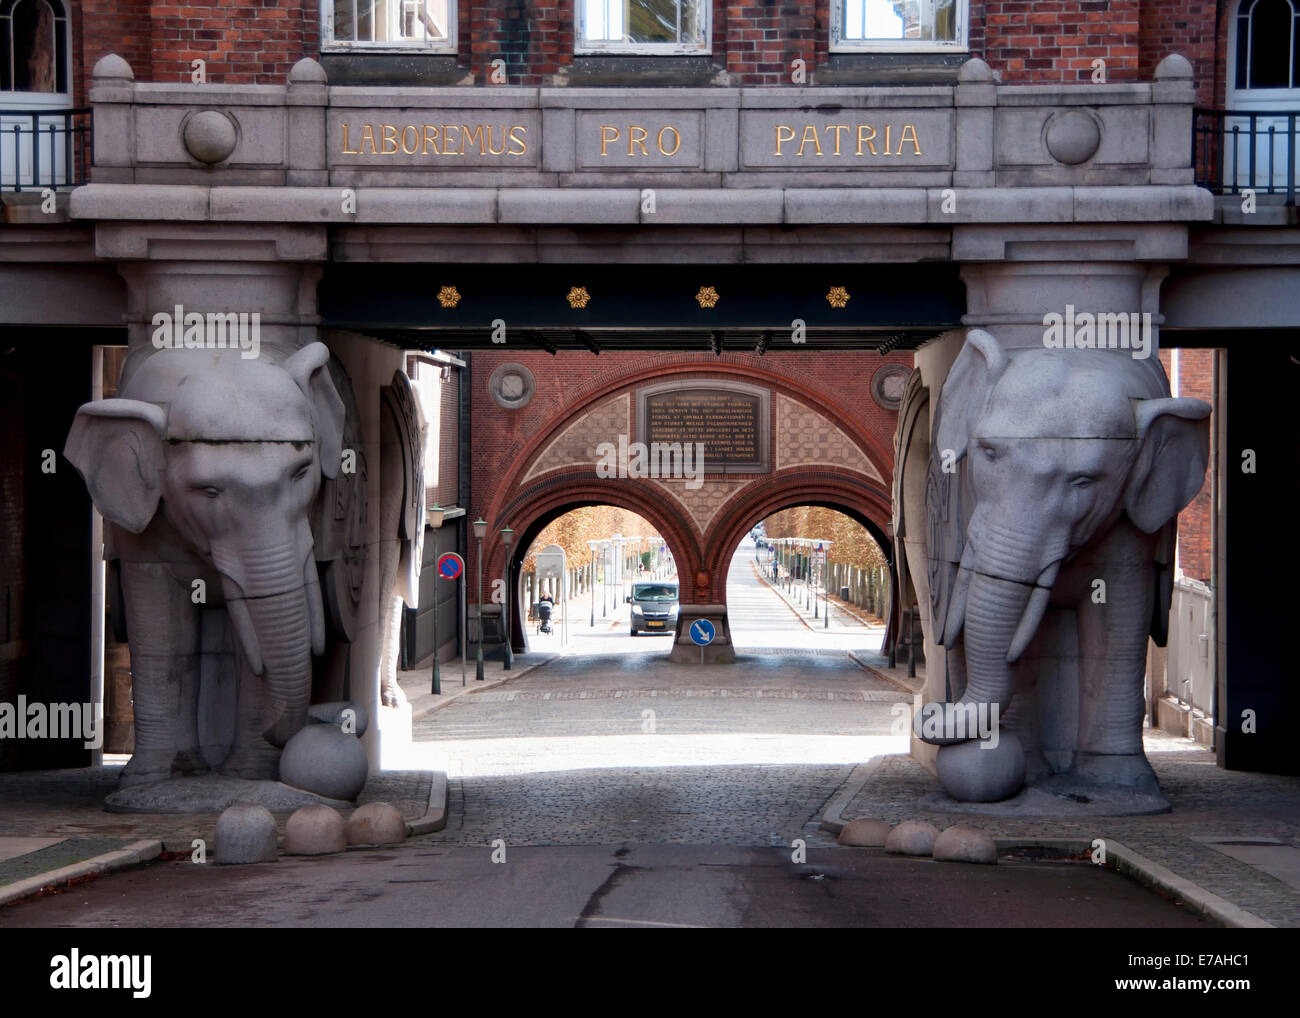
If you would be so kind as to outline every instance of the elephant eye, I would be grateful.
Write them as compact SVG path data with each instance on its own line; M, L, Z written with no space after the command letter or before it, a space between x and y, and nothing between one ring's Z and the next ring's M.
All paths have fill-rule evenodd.
M980 443L979 448L984 454L987 459L991 461L997 459L998 455L998 451L996 447L985 443Z
M308 476L310 469L310 464L307 464L300 467L293 476L293 480L296 481L302 480Z
M1069 481L1069 485L1077 489L1085 489L1091 486L1095 478L1086 475L1074 476Z
M210 499L214 499L220 496L221 492L219 488L212 486L204 486L199 489L204 495Z

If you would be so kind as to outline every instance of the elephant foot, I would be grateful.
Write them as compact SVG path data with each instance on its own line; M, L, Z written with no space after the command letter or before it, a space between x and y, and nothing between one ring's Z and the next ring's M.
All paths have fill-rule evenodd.
M171 777L188 777L201 776L210 773L211 768L204 759L201 751L197 746L189 749L181 750L177 752L171 766Z
M278 780L280 749L264 742L262 746L236 746L222 763L218 770L222 775L250 780Z
M407 697L395 680L385 680L381 687L381 702L384 707L396 708L404 706L407 702Z
M1079 752L1067 776L1078 782L1101 788L1125 789L1148 795L1160 795L1160 790L1156 775L1143 753L1119 755L1098 754Z
M1160 789L1155 773L1143 754L1114 755L1080 753L1076 755L1073 767L1067 772L1053 775L1035 785L1039 790L1078 802L1115 807L1123 812L1152 813L1168 811L1170 806Z
M119 783L120 788L152 784L167 780L173 776L173 763L177 756L176 749L137 749L124 767Z

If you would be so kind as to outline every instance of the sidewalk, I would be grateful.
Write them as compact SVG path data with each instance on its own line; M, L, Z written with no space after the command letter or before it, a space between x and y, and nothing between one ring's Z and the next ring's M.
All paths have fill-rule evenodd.
M773 581L768 573L751 559L750 566L755 576L780 597L798 619L811 630L848 630L863 627L883 634L885 623L872 618L866 611L846 603L833 594L829 594L829 604L832 611L828 627L824 618L819 617L826 606L826 599L818 595L819 607L815 610L804 606L803 601L785 590L783 584ZM851 622L844 622L844 616L851 618Z

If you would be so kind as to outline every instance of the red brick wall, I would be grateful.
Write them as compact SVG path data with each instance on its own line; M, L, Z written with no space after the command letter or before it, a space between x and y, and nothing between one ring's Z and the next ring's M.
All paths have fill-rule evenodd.
M86 91L94 64L106 54L115 53L123 57L132 67L138 81L152 81L152 50L149 0L83 0L72 5L74 53L81 53L82 59L74 64L75 86L75 103L82 106L87 100Z
M1211 0L970 0L969 52L984 57L1006 82L1074 82L1091 80L1093 58L1105 58L1109 81L1149 80L1157 62L1170 52L1179 51L1192 60L1203 102L1215 96L1214 69L1223 65L1222 44L1216 53L1216 4ZM140 81L189 81L191 59L203 58L213 79L225 83L279 83L299 57L320 55L319 0L209 0L196 6L144 0L88 0L74 6L74 47L83 54L84 76L100 56L115 51L128 59ZM484 83L492 60L505 59L510 85L547 85L574 60L575 0L461 0L458 13L458 61ZM790 62L803 57L812 72L827 60L830 0L713 0L713 62L726 70L733 85L790 85Z
M1206 480L1196 497L1180 514L1178 524L1179 561L1183 574L1209 584L1213 570L1211 550L1211 516L1213 491L1211 474L1207 471ZM1178 392L1180 396L1199 398L1213 403L1213 374L1214 350L1184 349L1179 351Z
M1083 82L1092 80L1094 58L1105 59L1107 80L1112 82L1137 80L1139 49L1139 0L988 0L984 4L984 57L1006 82Z
M1150 81L1159 62L1170 53L1178 52L1192 63L1198 104L1208 106L1214 102L1216 65L1216 12L1220 5L1213 0L1143 0L1139 36L1139 77Z

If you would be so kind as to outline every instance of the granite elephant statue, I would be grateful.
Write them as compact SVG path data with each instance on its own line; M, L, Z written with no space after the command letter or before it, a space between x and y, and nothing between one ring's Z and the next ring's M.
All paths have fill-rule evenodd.
M950 681L950 700L925 707L914 723L918 738L941 747L936 761L940 779L953 797L983 802L1006 798L1021 790L1014 768L999 771L983 748L974 753L972 718L1000 725L1005 753L1024 752L1023 782L1067 801L1104 803L1118 812L1155 812L1169 809L1141 745L1147 636L1165 643L1169 612L1175 517L1202 487L1208 459L1209 403L1172 396L1160 361L1100 350L1006 349L989 332L973 329L947 377L934 418L926 504L933 638L948 653Z
M322 596L321 547L320 521L347 515L332 505L321 512L324 485L339 477L354 400L342 369L318 341L292 351L267 346L252 360L227 349L133 349L121 379L120 397L92 402L78 409L64 452L85 480L93 501L106 520L105 557L116 560L122 587L133 680L136 749L121 778L122 788L208 772L250 779L276 779L281 748L305 725L312 691L313 657L326 649L328 605L340 600L331 582ZM223 680L229 694L217 709L222 718L200 720ZM363 481L350 495L364 499Z

